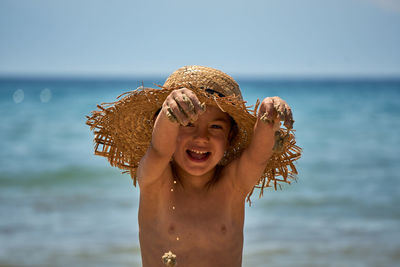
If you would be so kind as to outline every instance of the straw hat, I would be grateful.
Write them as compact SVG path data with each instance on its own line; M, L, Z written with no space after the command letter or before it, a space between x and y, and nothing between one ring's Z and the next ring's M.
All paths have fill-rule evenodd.
M253 134L253 128L256 121L256 112L260 102L258 100L253 110L246 106L243 100L239 86L232 77L216 69L200 66L186 66L179 69L170 75L163 86L159 89L141 87L136 90L126 93L118 97L116 102L98 105L99 110L93 111L86 122L94 132L95 154L106 157L111 165L129 172L136 187L136 174L139 162L146 152L151 140L153 125L157 114L166 98L173 90L186 87L194 92L201 103L218 106L221 110L228 113L236 122L238 130L236 135L231 142L224 159L220 164L226 164L240 155L243 150L248 146ZM285 136L282 149L278 152L274 152L265 169L264 173L255 187L261 188L260 197L263 192L263 188L272 186L276 189L280 182L288 183L295 178L297 171L293 162L301 157L301 150L296 144L292 129L281 128L280 133Z

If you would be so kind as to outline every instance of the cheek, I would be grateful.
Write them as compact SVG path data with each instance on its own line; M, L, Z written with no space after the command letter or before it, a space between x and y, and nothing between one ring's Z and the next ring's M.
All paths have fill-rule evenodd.
M178 155L183 148L185 143L184 140L185 139L181 136L178 136L176 140L175 154L175 156Z
M216 139L218 140L218 144L219 144L221 148L225 150L229 145L228 138L228 136L224 134L225 135L218 136Z
M188 138L193 134L188 131L180 130L178 133L177 140L176 138L177 143L181 143L188 139Z

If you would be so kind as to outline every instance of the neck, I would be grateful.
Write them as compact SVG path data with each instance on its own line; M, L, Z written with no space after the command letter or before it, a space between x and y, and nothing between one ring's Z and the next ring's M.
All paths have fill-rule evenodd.
M191 190L198 191L207 190L214 180L218 174L217 167L202 175L197 176L195 175L191 175L191 174L187 172L178 165L172 161L171 165L174 177L182 186L186 190Z

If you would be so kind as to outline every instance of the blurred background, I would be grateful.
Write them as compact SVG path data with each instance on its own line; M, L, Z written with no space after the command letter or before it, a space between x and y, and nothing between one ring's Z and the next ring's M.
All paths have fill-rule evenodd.
M112 102L122 93L144 85L162 84L168 75L181 66L193 64L214 67L230 74L237 80L248 103L253 105L258 98L277 95L285 99L293 108L297 142L303 149L303 156L297 163L298 181L277 191L270 189L259 199L256 191L252 198L252 206L246 208L243 266L398 266L400 262L400 178L398 166L400 159L400 0L339 0L189 1L104 1L0 0L0 266L140 266L137 219L138 193L129 176L110 166L105 159L93 155L93 135L85 124L86 117L100 102Z

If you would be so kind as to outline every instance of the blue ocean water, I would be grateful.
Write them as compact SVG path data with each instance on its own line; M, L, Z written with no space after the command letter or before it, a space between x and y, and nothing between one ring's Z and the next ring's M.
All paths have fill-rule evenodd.
M246 208L243 266L398 266L400 262L400 178L398 167L400 160L400 81L346 80L272 81L238 80L248 104L254 104L257 98L277 95L286 100L293 108L297 142L303 149L303 156L297 163L299 174L298 181L277 191L267 190L261 199L254 193L252 206ZM100 102L113 102L118 95L141 85L141 80L119 80L1 79L0 84L1 143L0 156L0 266L140 266L137 219L138 193L129 176L109 166L105 159L93 155L93 135L85 124L86 117ZM163 78L146 80L144 86L152 86L152 81L161 85Z

